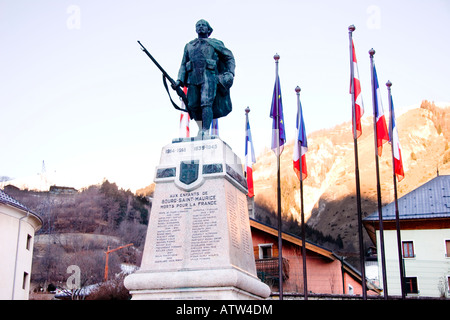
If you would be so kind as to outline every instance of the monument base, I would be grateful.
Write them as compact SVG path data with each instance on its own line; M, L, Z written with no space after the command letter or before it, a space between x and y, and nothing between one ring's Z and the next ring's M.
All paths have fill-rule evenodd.
M152 299L175 300L183 299L190 300L259 300L268 295L267 286L259 280L239 270L232 269L207 270L164 272L151 273L147 272L138 272L127 278L127 287L132 287L136 289L130 291L134 300L154 300Z
M144 290L137 292L130 292L133 296L132 300L261 300L261 297L256 296L244 291L239 290L234 287L213 287L211 288L197 288L193 289L187 288L180 288L169 290Z
M253 247L248 212L246 183L241 162L228 145L217 137L213 136L209 139L180 139L163 148L160 163L156 170L154 195L140 271L126 277L124 284L129 289L133 299L263 299L270 295L270 288L257 278Z

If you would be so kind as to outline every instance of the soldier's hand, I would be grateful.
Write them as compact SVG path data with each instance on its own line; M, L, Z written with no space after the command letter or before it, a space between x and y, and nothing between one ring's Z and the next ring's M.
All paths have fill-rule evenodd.
M181 80L177 80L174 85L171 85L174 90L175 90L182 85L182 84Z

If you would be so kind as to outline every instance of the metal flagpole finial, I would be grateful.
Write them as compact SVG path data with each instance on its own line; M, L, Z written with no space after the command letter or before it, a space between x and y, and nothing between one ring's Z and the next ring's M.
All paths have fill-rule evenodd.
M298 85L295 89L295 91L299 96L301 89Z
M355 30L356 28L353 24L349 26L348 29L350 32L356 31Z
M388 80L386 84L386 85L388 88L389 90L392 85L392 82Z
M369 51L370 56L373 57L373 55L374 55L376 51L375 51L372 47Z
M273 58L274 58L274 59L277 63L280 58L280 54L279 56L278 53L276 53Z
M248 106L245 110L245 111L247 115L250 111L250 109Z

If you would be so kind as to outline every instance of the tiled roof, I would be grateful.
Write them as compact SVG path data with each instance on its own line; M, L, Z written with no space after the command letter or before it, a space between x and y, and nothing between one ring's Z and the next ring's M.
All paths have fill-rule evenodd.
M0 190L0 203L8 204L23 210L26 211L30 211L31 213L31 210L4 192L5 191Z
M450 175L441 175L443 176L438 176L402 197L398 199L399 217L401 219L419 219L442 218L450 218ZM382 212L383 220L395 220L395 203L393 202L382 208ZM378 211L374 212L363 220L370 221L378 221Z

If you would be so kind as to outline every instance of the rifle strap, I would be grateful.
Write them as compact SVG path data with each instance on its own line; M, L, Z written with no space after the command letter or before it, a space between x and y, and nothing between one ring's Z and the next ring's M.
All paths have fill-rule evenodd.
M178 106L172 99L170 94L167 82L167 78L163 75L163 83L166 90L168 94L170 100L175 109L185 112L189 112L185 109L183 109L179 107Z

